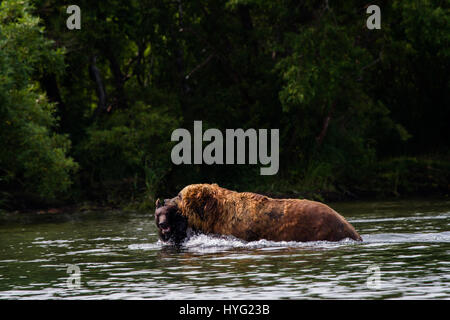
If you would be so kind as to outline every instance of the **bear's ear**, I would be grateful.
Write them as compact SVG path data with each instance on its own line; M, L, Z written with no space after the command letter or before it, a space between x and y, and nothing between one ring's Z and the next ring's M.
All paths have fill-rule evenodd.
M156 208L162 207L162 204L159 198L156 200Z

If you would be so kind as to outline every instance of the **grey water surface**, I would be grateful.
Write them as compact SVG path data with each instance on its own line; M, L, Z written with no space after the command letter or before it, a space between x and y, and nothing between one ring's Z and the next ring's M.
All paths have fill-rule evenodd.
M274 242L265 240L246 242L230 237L198 235L191 238L179 249L161 243L158 239L152 213L147 214L116 211L62 214L4 214L0 219L0 299L321 299L450 299L450 200L414 200L338 203L330 205L354 225L365 240L361 243L349 240L337 242Z

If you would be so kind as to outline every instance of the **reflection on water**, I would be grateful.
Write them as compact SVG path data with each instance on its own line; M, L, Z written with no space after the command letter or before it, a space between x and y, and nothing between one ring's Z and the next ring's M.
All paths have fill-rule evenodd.
M343 203L331 205L346 217L362 235L364 243L347 240L337 242L276 242L263 240L247 242L231 237L195 235L178 248L161 243L158 239L151 215L135 214L117 212L85 213L39 217L12 215L0 221L0 299L32 298L37 299L242 299L390 298L449 298L450 283L450 201L414 201ZM72 264L80 268L81 288L73 289L67 287L67 266ZM368 288L369 267L380 267L379 288Z

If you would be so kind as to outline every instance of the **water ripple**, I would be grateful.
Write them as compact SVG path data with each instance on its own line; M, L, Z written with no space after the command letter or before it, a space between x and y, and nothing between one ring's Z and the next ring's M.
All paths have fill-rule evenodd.
M230 236L194 235L179 248L158 241L154 222L145 215L105 215L105 219L78 220L52 224L26 224L13 227L0 225L0 299L278 299L282 298L293 299L341 298L352 299L390 299L417 298L434 299L449 298L450 251L449 210L450 203L440 203L435 210L433 202L420 203L420 210L410 207L410 203L390 202L385 205L377 203L367 204L350 204L339 209L362 235L364 242L358 242L348 239L337 242L320 241L306 242L260 240L247 242ZM79 289L68 289L67 266L71 264L77 265L81 271L81 285ZM368 289L367 282L372 267L378 268L381 280L379 289Z

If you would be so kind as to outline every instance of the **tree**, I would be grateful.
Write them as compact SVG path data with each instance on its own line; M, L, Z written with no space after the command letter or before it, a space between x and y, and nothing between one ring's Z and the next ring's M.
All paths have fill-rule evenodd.
M6 194L11 196L28 194L50 200L62 195L68 190L72 182L71 174L76 170L77 164L67 154L70 147L70 141L66 136L55 133L55 129L58 125L58 120L55 116L55 104L49 103L36 80L45 72L62 73L64 66L62 49L54 49L54 43L44 37L44 29L39 26L39 19L30 14L31 9L27 2L21 1L10 0L1 2L0 9L0 137L2 147L0 151L0 185L4 198Z

